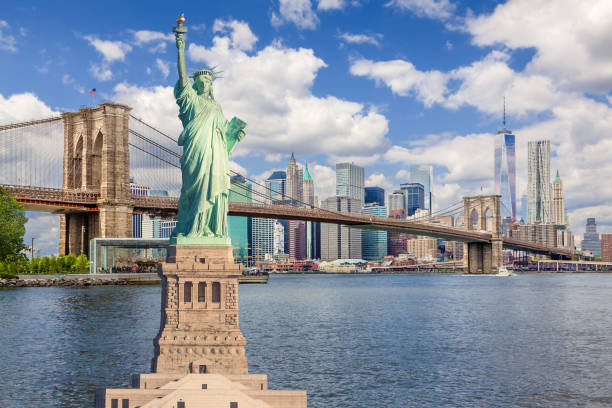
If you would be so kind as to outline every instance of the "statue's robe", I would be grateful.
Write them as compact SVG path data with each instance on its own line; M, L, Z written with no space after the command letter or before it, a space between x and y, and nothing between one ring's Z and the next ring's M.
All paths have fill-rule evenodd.
M228 192L230 187L229 168L229 157L245 126L243 122L236 118L229 122L225 120L220 105L207 95L198 95L187 78L177 82L174 91L176 101L179 106L179 116L184 128L178 139L178 144L184 148L181 158L182 186L179 202L178 220L173 236L198 237L227 237Z

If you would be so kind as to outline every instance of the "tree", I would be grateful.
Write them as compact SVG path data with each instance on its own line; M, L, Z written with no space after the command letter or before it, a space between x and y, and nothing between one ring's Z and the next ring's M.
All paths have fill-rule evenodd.
M23 241L23 237L25 233L25 224L27 221L22 206L17 202L15 198L9 195L8 191L0 188L0 261L11 260L22 257L21 251L26 248Z
M77 257L75 264L72 267L72 273L83 274L88 272L89 266L89 262L87 256L84 254L82 254Z

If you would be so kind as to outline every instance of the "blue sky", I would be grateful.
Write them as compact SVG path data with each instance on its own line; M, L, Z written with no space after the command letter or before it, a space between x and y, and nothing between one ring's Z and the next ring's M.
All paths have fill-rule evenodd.
M550 138L553 152L551 174L559 167L564 184L567 208L574 233L582 235L586 216L596 216L603 231L612 232L612 186L600 177L612 170L608 157L612 147L612 114L609 97L612 86L612 53L607 41L612 37L612 6L609 1L545 0L473 1L431 0L369 1L365 0L215 1L211 2L132 2L5 2L0 15L0 124L36 118L109 100L130 104L136 115L174 135L181 131L171 90L176 78L176 50L171 31L178 13L186 13L188 69L217 65L225 74L215 84L215 94L228 118L237 115L249 123L248 134L232 158L235 168L261 180L274 170L285 167L292 150L301 164L308 162L320 199L334 193L333 164L348 160L365 166L369 185L379 185L389 190L406 181L410 164L433 164L435 171L435 190L439 207L456 201L463 195L492 190L493 158L493 134L500 128L503 95L508 101L508 125L517 134L518 196L526 192L526 141ZM56 252L57 217L39 214L28 226L28 234L38 237L44 252ZM86 93L91 87L99 91L94 99Z

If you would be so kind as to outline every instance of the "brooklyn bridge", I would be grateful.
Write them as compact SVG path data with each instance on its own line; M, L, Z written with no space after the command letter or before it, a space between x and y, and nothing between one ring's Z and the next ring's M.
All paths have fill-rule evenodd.
M94 238L120 238L132 236L132 214L143 213L162 218L171 218L176 216L181 183L180 176L181 149L174 138L134 116L129 107L114 103L103 103L96 107L81 108L78 112L63 113L59 116L0 126L0 186L10 191L27 211L49 212L60 215L59 254L87 252L89 241ZM545 254L557 259L571 259L572 252L564 248L551 247L502 236L500 197L495 195L458 198L457 203L445 211L460 211L466 216L463 227L451 227L432 222L433 216L416 220L394 219L310 208L294 200L293 204L271 205L270 193L263 187L252 190L252 203L230 202L228 215L321 222L407 233L464 242L464 265L468 273L496 273L503 265L502 249L507 248ZM165 193L160 195L142 195L131 192L130 180Z

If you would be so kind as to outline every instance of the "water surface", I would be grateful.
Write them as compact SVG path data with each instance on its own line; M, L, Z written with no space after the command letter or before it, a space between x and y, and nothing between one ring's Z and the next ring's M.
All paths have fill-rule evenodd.
M240 285L240 326L247 340L247 354L250 372L268 374L272 389L307 389L310 407L505 406L612 406L612 275L550 275L522 275L508 278L443 275L305 275L271 276L268 285ZM28 288L0 290L0 376L5 384L0 391L0 407L92 407L95 387L128 387L131 373L149 372L153 338L159 327L160 288L156 286L86 287L82 289Z

